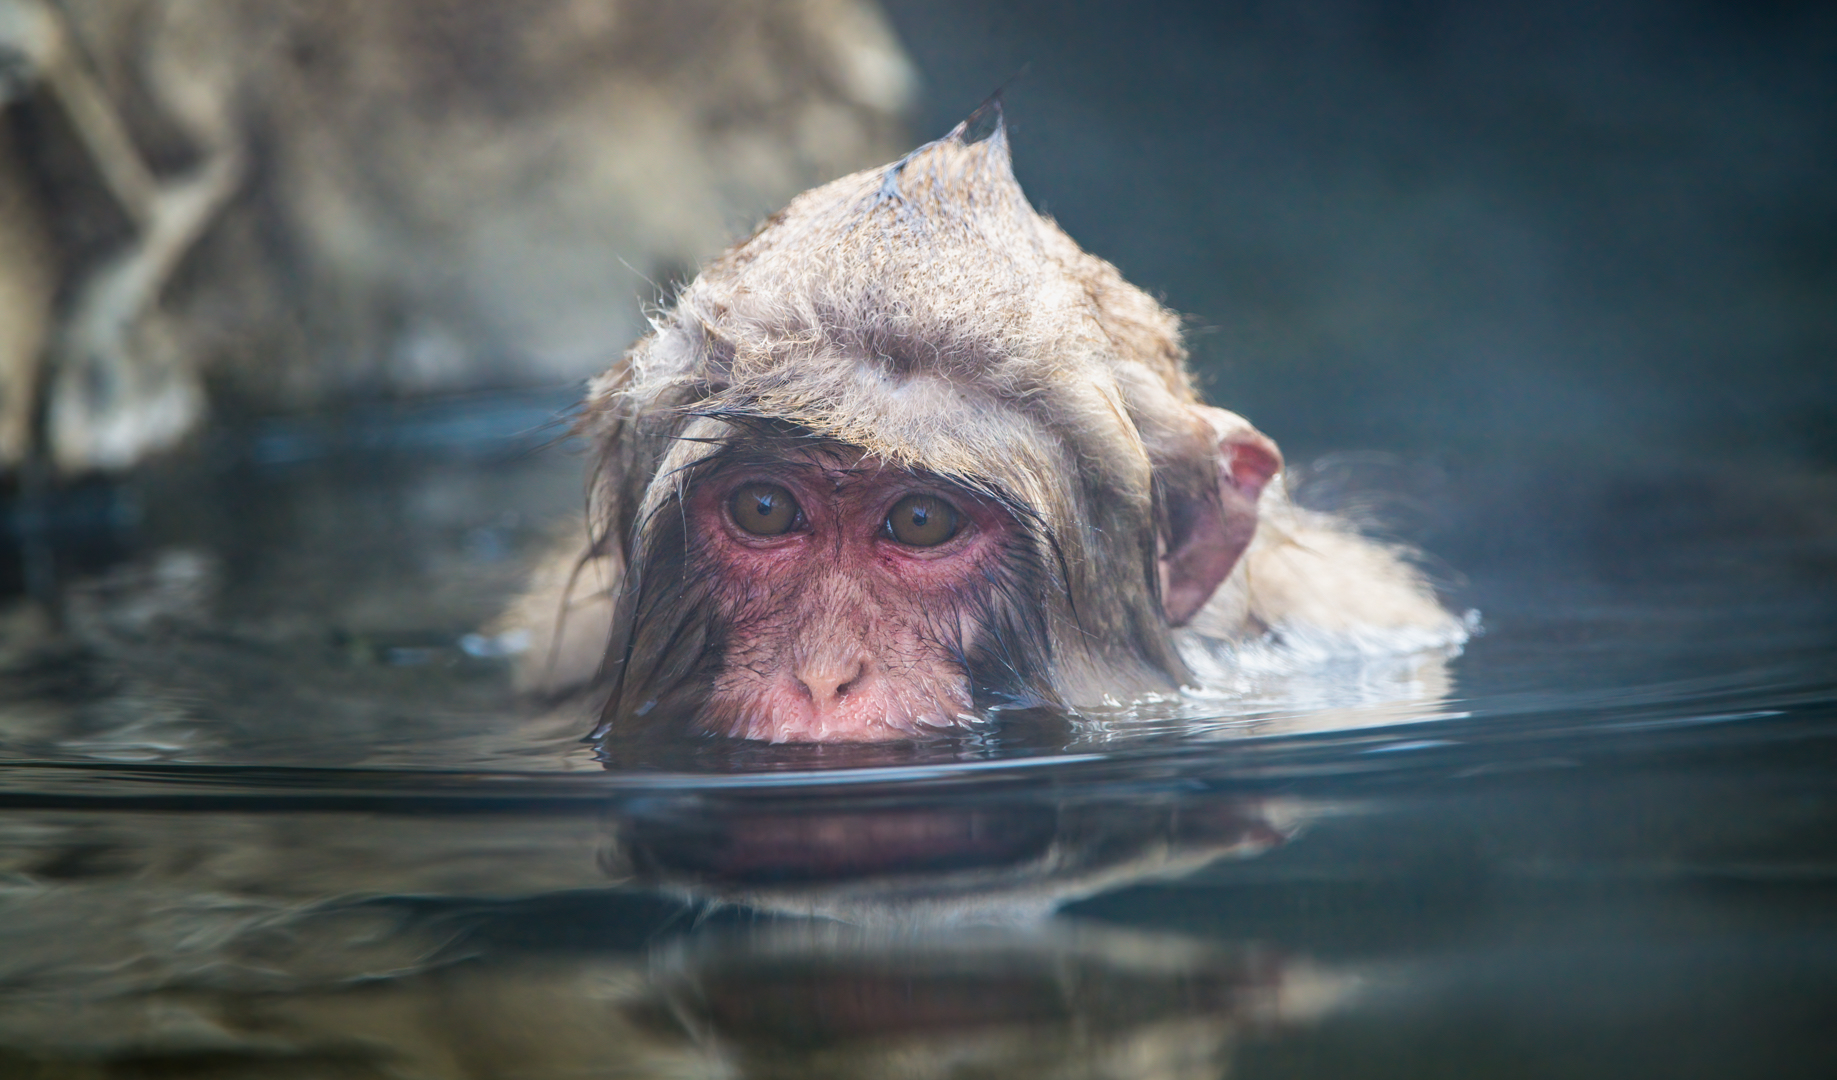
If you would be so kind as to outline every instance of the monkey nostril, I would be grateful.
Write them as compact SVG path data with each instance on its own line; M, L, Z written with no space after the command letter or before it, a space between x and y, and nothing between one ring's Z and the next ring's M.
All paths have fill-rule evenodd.
M868 665L865 658L857 657L849 660L826 663L814 663L798 667L793 676L817 706L833 704L861 687L868 673Z

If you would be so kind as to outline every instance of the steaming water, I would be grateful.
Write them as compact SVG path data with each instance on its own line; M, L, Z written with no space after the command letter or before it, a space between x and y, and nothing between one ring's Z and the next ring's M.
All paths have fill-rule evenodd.
M579 462L565 446L538 453L556 398L495 398L259 428L225 437L206 464L11 507L12 566L0 675L0 1076L1008 1076L1832 1075L1837 1069L1837 738L1837 517L1826 477L1721 478L1663 465L1580 481L1533 467L1470 463L1447 474L1338 458L1315 472L1317 499L1354 508L1401 489L1456 604L1482 612L1462 652L1293 661L1250 649L1230 686L1073 718L1020 716L971 737L893 748L775 748L705 741L592 754L580 710L532 714L509 697L505 662L481 627L516 584L520 562L579 506Z

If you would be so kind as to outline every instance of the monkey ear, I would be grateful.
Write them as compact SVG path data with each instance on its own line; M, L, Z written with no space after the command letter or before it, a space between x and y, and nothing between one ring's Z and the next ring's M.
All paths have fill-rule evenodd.
M1194 437L1181 440L1186 452L1157 464L1156 472L1164 507L1161 542L1160 580L1163 611L1170 625L1179 626L1189 622L1220 587L1250 543L1257 526L1257 501L1263 489L1284 465L1277 445L1238 415L1221 409L1191 406L1196 423Z

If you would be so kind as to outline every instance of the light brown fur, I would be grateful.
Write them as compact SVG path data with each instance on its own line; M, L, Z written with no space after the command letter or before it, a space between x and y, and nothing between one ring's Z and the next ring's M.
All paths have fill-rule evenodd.
M1010 172L1006 135L999 126L986 141L966 142L963 128L889 166L854 174L806 193L708 267L615 367L591 386L582 428L597 446L588 552L558 557L608 584L591 617L548 626L523 616L534 638L525 684L557 692L594 674L566 657L601 656L589 643L611 642L613 675L630 640L631 597L644 586L619 579L615 566L646 566L650 524L673 509L699 463L750 438L749 425L765 421L858 450L869 458L1003 496L1036 516L1049 585L1040 593L1050 645L1052 685L1064 705L1090 704L1193 683L1191 638L1226 643L1304 629L1362 639L1400 633L1412 643L1460 640L1462 629L1398 552L1366 541L1335 521L1291 507L1269 474L1281 466L1275 446L1237 415L1200 404L1187 368L1177 318L1031 208ZM1185 565L1182 516L1198 521L1189 531L1229 554ZM1195 578L1204 586L1187 611L1176 613L1172 590ZM558 611L554 593L522 604L521 612Z

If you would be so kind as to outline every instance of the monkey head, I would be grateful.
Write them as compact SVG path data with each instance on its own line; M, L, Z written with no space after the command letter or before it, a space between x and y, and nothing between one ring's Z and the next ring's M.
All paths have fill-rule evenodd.
M1230 575L1256 531L1258 495L1282 466L1276 446L1234 414L1200 405L1187 372L1175 317L1031 208L1013 177L1004 130L972 143L962 127L896 162L807 192L704 270L640 342L591 389L583 426L598 448L591 503L595 555L621 570L604 672L611 685L602 732L656 722L766 741L878 741L974 724L989 705L1096 705L1190 682L1173 637Z

